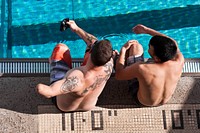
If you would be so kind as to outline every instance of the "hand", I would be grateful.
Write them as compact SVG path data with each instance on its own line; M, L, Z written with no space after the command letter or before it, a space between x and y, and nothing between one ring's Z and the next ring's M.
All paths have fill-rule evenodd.
M117 50L113 50L113 54L112 57L114 66L113 66L115 70L116 64L116 62L119 56L119 52Z
M129 40L127 43L126 42L122 48L125 48L123 49L128 50L132 45L137 44L138 44L138 41L136 40Z
M113 50L113 53L112 58L114 58L119 55L119 52L117 50Z
M137 34L146 33L147 33L147 29L149 28L143 25L140 24L136 25L136 26L132 28L132 31Z
M117 58L118 60L119 54L119 52L117 50L113 50L112 59L113 57L114 63L115 65Z
M70 21L66 23L70 26L70 27L73 32L76 32L79 28L75 22L76 21L70 20L68 20Z

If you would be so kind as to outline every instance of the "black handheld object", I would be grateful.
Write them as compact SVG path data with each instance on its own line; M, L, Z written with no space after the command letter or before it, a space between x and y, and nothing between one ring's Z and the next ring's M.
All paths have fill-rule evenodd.
M60 26L60 31L65 31L66 29L70 27L67 23L68 21L69 23L69 18L66 18L62 20Z

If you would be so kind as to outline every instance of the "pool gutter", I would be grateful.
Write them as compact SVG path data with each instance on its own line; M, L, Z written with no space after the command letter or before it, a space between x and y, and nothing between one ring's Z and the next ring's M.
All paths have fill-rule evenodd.
M49 77L50 67L47 58L0 58L0 77ZM200 58L186 58L185 61L182 76L186 76L199 77L200 75ZM80 66L83 60L82 58L76 58L71 61L73 62L71 66L76 67Z

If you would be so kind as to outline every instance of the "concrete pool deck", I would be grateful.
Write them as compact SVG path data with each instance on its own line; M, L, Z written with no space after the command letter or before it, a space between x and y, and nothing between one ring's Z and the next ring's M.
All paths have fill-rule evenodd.
M100 96L96 108L90 111L86 112L63 113L56 109L52 104L50 99L47 99L37 94L34 87L39 83L49 84L49 79L48 75L38 76L22 76L18 77L14 76L4 76L0 77L0 132L5 133L61 133L59 132L68 133L95 133L93 132L102 133L133 133L137 132L152 133L158 132L161 133L177 132L186 133L191 132L195 133L200 132L200 73L193 74L183 74L180 80L173 96L167 104L159 107L145 108L135 108L132 104L131 94L128 91L127 81L118 81L113 77L110 78L104 90Z

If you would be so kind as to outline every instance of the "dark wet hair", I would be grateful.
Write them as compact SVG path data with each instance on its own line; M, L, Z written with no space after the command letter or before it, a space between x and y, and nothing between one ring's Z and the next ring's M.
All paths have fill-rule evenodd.
M149 45L153 46L155 55L162 61L160 62L165 62L171 59L175 56L177 51L177 47L174 41L171 39L167 37L161 36L156 36L158 35L154 36L150 39Z
M104 65L111 59L112 55L112 47L110 41L105 39L106 40L96 41L92 48L91 55L91 59L94 65L96 66L100 66Z

